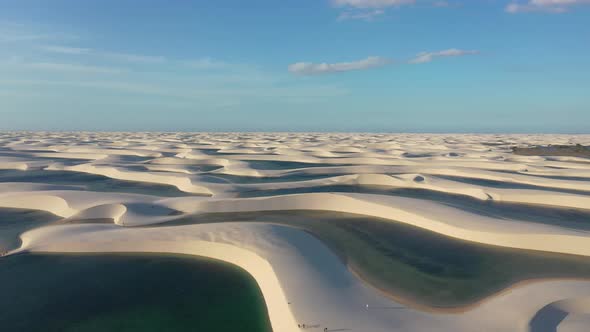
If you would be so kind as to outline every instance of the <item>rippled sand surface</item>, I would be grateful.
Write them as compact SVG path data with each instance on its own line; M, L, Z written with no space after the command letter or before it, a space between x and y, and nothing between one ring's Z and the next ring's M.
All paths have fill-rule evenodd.
M163 252L204 256L239 265L254 277L263 294L274 331L299 331L302 323L322 330L379 331L554 331L561 326L577 332L587 317L590 282L585 280L590 254L590 159L564 156L515 155L511 148L517 146L590 144L590 136L552 135L479 135L256 133L6 133L0 134L0 217L32 210L44 212L43 220L15 226L0 218L12 235L0 237L7 255L24 251L65 252ZM383 245L375 251L402 265L383 265L390 283L418 271L428 280L462 279L460 274L433 266L420 247L436 237L470 244L465 248L495 247L509 255L548 255L557 261L577 260L568 272L527 275L520 278L536 282L519 282L455 310L437 310L437 305L411 300L412 289L406 289L403 295L388 292L368 278L348 264L358 255L338 247L346 233L361 241L358 248L369 251L374 235L366 228L347 229L344 222L337 235L329 225L338 221L338 215L363 217L371 223L392 223L430 234L394 248L390 246L393 236L382 237ZM304 213L307 217L304 223L294 224L290 218ZM330 221L314 216L313 211L331 214ZM370 276L380 273L374 265Z

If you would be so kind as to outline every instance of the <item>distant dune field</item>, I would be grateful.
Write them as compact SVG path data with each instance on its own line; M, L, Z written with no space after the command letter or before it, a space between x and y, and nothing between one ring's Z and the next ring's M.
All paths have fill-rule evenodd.
M590 144L590 135L496 135L285 133L21 133L0 133L0 248L4 257L20 253L162 253L202 256L238 266L254 278L263 296L271 326L275 332L310 330L379 332L400 331L582 331L590 320L590 159L582 153L549 153L538 146L565 146L577 151Z

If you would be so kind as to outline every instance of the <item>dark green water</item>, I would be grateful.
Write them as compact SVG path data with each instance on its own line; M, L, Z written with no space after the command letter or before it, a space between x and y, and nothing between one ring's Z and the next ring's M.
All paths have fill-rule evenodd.
M42 211L21 209L4 208L0 208L0 253L15 249L19 247L21 243L19 235L31 229L47 225L60 219L60 217L47 212Z
M147 332L151 331L258 332L272 331L262 295L254 279L243 270L221 262L186 256L148 255L67 255L27 254L0 258L0 331L74 331L78 332L99 331L128 331Z
M0 170L0 182L25 182L40 183L60 185L81 185L87 190L91 191L108 192L118 192L131 193L172 197L181 196L187 196L192 194L183 192L171 185L155 184L114 179L99 175L67 171L31 170L26 171L16 170Z

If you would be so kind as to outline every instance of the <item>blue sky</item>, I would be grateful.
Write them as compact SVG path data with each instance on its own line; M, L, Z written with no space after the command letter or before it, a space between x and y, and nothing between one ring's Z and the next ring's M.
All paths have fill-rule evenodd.
M590 132L590 0L459 0L455 1L407 0L154 1L150 0L2 0L0 9L0 130L23 130L295 131L460 132Z

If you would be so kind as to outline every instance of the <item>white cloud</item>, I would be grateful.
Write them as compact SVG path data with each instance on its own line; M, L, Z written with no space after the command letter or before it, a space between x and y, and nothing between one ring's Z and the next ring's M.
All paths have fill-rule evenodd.
M436 52L423 52L416 55L416 57L410 60L409 63L414 64L418 64L425 63L433 61L436 57L456 57L468 55L472 55L479 54L480 51L472 50L449 49Z
M333 0L332 2L335 6L339 6L343 7L346 6L358 8L383 8L397 6L413 4L417 1L413 0Z
M357 70L363 70L383 66L389 64L391 61L383 57L371 56L364 59L351 62L331 63L320 63L300 62L289 65L288 68L289 72L302 75L311 75L331 73L342 72Z
M351 20L358 20L371 21L375 18L384 14L384 10L380 9L373 9L375 10L356 12L344 12L339 15L337 19L338 21Z
M558 13L563 13L568 11L570 7L578 5L590 4L590 0L529 0L522 3L517 2L513 2L507 5L505 9L506 12L514 14L518 13L535 12Z

